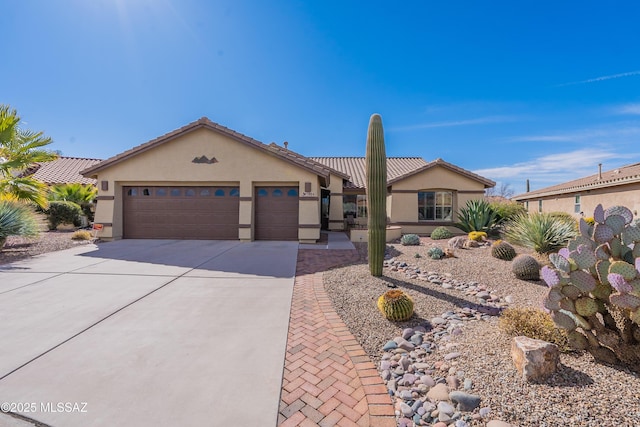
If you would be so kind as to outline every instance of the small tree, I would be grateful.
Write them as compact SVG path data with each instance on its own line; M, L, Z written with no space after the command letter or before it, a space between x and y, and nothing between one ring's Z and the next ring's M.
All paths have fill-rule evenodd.
M381 117L379 114L373 114L370 118L367 137L366 157L367 198L368 220L368 252L370 273L374 276L382 276L386 240L386 198L387 192L386 188L387 182L386 155L384 141L384 135Z
M20 128L20 118L15 110L6 105L0 105L0 199L32 202L42 207L46 207L47 203L46 192L46 185L32 177L26 175L28 168L39 162L46 162L56 159L57 155L42 148L52 143L51 138L47 137L41 132L35 132Z

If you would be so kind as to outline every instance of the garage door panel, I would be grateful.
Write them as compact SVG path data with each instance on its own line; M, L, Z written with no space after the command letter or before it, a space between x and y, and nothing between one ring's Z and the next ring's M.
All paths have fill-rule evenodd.
M197 239L238 239L239 197L230 196L234 190L237 194L237 187L124 187L124 238ZM220 196L214 197L216 190Z
M257 187L255 190L255 236L256 240L298 240L299 208L298 191L297 187L287 187L276 186L272 187Z

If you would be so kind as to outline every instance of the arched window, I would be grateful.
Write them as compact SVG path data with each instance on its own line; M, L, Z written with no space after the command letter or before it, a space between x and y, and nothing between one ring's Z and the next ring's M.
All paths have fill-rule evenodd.
M170 191L170 195L173 197L177 197L181 196L181 189L177 188L172 188Z
M259 189L257 194L259 198L260 197L264 197L268 196L268 194L267 190L263 189Z
M297 197L298 195L298 190L296 189L290 189L289 191L288 189L287 196L290 197Z
M276 197L281 197L283 195L283 191L280 189L274 189L272 193L273 196Z
M234 188L230 190L229 195L229 196L234 197L239 197L239 190L238 188Z
M158 197L163 197L167 195L167 190L164 188L157 188L155 192L155 195Z
M130 188L129 190L128 188L127 195L130 196L137 196L137 188Z
M214 194L216 198L217 197L224 197L225 195L225 191L222 189L217 189Z
M210 190L206 188L200 190L200 196L205 197L210 196L211 194Z
M196 191L193 189L188 189L185 191L185 195L188 197L194 197L196 195Z

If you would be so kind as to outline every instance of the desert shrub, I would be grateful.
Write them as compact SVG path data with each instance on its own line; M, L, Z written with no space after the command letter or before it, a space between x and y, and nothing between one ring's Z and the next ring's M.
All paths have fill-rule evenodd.
M499 319L499 327L501 331L511 336L526 336L530 338L542 340L556 344L561 351L569 351L567 332L557 327L550 315L543 310L529 307L515 307L504 310Z
M9 236L17 236L32 237L38 235L38 225L34 215L30 207L24 203L12 201L0 201L0 251Z
M544 254L555 251L566 246L569 240L577 236L576 222L571 216L570 220L564 217L546 213L533 213L531 214L523 214L506 224L504 234L505 239L514 244L526 247L532 249L541 254Z
M469 233L468 234L468 239L471 240L478 242L481 242L485 240L487 236L487 232L473 231Z
M498 202L490 202L490 206L492 210L496 213L499 222L505 222L511 220L521 214L527 213L524 205L514 201L502 201Z
M471 200L466 203L465 207L461 208L458 213L458 222L454 225L458 228L468 233L474 231L481 231L489 234L497 230L499 224L499 220L497 214L491 207L489 203L484 200Z
M67 201L77 203L81 208L83 213L88 217L89 221L93 221L94 215L92 211L93 203L98 193L98 189L94 185L75 183L68 183L66 184L58 184L50 188L48 198L51 201Z
M71 238L71 239L76 240L91 240L92 236L90 232L86 230L79 230L74 232Z
M407 246L420 245L420 239L418 235L414 234L406 234L401 237L401 243L403 246Z
M432 232L430 236L430 238L435 240L448 239L452 237L453 237L453 233L450 232L446 227L442 226L435 228Z
M444 251L440 248L435 246L430 248L427 252L428 256L433 259L441 259L444 255Z
M72 224L75 226L80 226L81 222L80 216L83 214L80 206L74 202L62 201L51 201L47 210L47 215L49 223L49 227L51 230L55 230L59 224Z

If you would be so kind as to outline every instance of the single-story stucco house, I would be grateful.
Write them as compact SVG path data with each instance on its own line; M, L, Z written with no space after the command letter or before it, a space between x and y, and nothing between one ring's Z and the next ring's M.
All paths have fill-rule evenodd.
M513 200L522 203L529 212L566 212L578 217L583 215L587 217L592 215L596 206L601 203L604 208L617 205L622 205L628 207L636 217L640 209L640 163L636 163L603 172L599 164L598 173L560 184L528 192L515 196Z
M137 238L276 240L297 240L301 242L314 242L320 239L320 229L339 230L362 223L366 213L365 158L306 157L274 143L265 144L215 123L205 117L183 127L89 167L82 172L84 176L96 180L99 192L95 222L104 225L102 239ZM439 225L451 226L455 222L457 209L469 200L483 197L485 189L496 185L492 181L439 159L431 162L415 158L388 158L388 183L387 212L390 224L401 226L404 233L428 234Z

